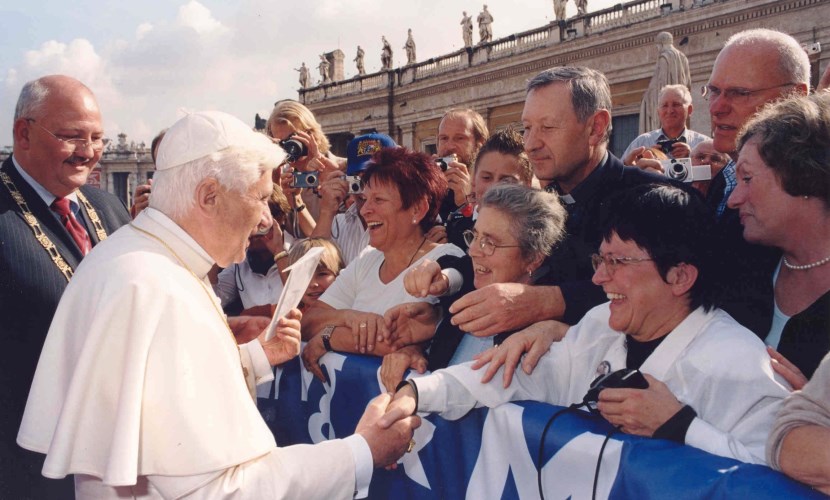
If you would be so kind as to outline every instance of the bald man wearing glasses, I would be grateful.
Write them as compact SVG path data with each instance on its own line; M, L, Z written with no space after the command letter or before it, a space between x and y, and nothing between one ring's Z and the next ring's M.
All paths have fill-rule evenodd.
M97 244L130 219L125 206L113 195L84 185L89 174L100 158L104 145L101 117L94 94L79 81L63 75L51 75L24 84L15 111L13 130L13 153L0 167L0 311L3 324L0 333L3 347L0 361L0 498L70 498L73 493L72 481L45 480L40 473L44 457L18 448L15 439L43 343L59 300L80 260Z
M730 37L716 59L709 81L701 90L709 108L714 149L733 158L711 181L706 200L717 213L721 252L724 258L723 269L726 286L723 308L739 322L762 338L766 338L772 324L772 275L781 254L776 250L744 241L738 210L727 208L727 200L739 181L736 174L737 140L740 129L765 105L792 94L807 94L809 90L810 62L806 53L791 35L768 29L752 29L737 33Z

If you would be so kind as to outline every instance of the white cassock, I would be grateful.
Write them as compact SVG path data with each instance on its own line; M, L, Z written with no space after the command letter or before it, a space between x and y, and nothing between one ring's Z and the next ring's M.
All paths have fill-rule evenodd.
M691 313L665 338L639 369L665 383L678 400L691 406L698 414L686 432L685 444L714 454L752 463L765 463L765 444L776 415L789 391L773 371L764 345L757 337L721 310L706 312L699 308ZM439 412L444 418L458 419L474 407L484 406L493 407L509 401L534 400L563 405L581 402L602 363L606 363L612 372L626 367L626 337L607 326L610 315L609 304L605 303L590 310L579 323L571 328L561 342L554 343L530 376L517 369L507 390L502 387L503 366L487 385L480 382L483 372L471 370L470 364L452 366L428 376L413 379L418 388L418 411Z
M42 474L53 479L76 473L77 498L175 498L191 494L197 498L350 498L367 487L372 473L371 451L360 435L313 445L279 448L252 400L241 371L240 355L230 332L211 301L218 305L216 296L201 285L214 262L191 237L161 212L147 208L132 224L162 239L194 273L190 273L160 242L127 225L96 247L79 267L60 302L42 352L18 436L18 445L47 455ZM260 349L243 350L244 356L265 356Z

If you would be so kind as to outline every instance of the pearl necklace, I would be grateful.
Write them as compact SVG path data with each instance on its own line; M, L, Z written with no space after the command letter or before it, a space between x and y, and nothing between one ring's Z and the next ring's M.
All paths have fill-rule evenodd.
M802 265L794 265L788 262L785 256L782 260L784 264L788 269L795 270L806 270L821 266L829 262L830 262L830 255L818 261L808 264Z

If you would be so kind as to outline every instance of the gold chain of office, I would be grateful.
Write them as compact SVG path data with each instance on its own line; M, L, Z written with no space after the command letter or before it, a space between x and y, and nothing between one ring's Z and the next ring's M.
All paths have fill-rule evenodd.
M36 239L48 254L58 269L64 276L68 282L73 275L73 271L54 244L43 231L37 219L30 210L26 201L9 175L4 172L0 171L0 179L20 208L24 220L32 230ZM78 199L85 208L88 216L94 227L99 241L103 241L107 238L107 234L96 211L82 192L78 189L77 193Z

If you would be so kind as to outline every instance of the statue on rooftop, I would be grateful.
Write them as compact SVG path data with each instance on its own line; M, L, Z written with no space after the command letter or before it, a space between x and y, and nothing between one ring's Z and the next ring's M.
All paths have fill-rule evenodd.
M562 21L566 19L566 8L567 0L553 0L554 11L556 20L558 21Z
M577 12L579 16L585 15L587 12L587 0L575 0L575 1L577 8Z
M330 81L329 68L330 70L330 64L325 54L321 54L320 57L321 60L318 66L321 78L321 83L325 84Z
M302 88L307 88L309 85L309 80L310 78L309 71L304 62L303 61L300 68L294 70L299 72L299 82Z
M382 36L382 51L381 56L382 66L382 70L391 70L393 62L393 52L391 46L386 39L385 36Z
M483 7L483 11L478 15L477 20L479 27L480 43L485 43L491 41L493 36L492 28L492 24L494 20L493 16L489 12L486 3Z
M365 52L358 44L356 57L354 59L358 71L358 75L362 76L366 74L364 66L364 58Z
M467 15L466 11L463 12L463 17L461 21L462 30L462 34L465 47L471 47L473 44L473 24L472 17Z
M405 43L404 48L406 50L407 58L407 64L414 64L416 61L416 45L412 34L412 30L408 28L408 37Z

